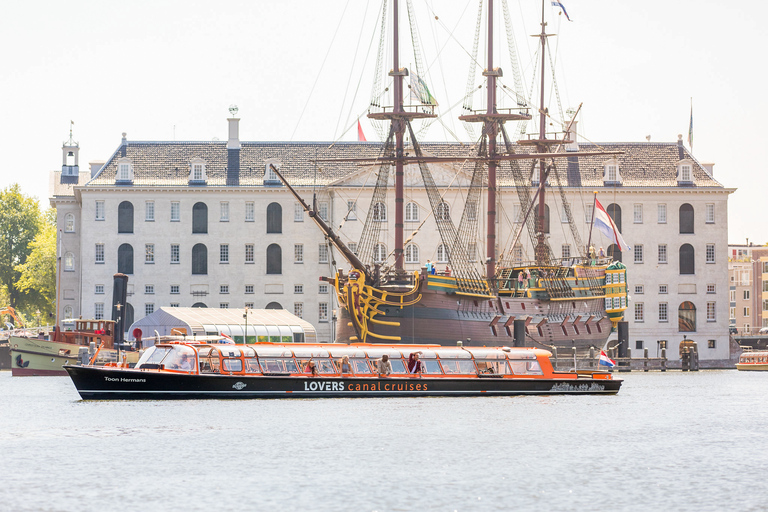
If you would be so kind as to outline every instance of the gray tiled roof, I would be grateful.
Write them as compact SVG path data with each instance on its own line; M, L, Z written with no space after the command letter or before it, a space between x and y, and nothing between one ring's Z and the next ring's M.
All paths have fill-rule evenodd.
M617 158L623 187L677 187L676 165L683 157L693 160L693 187L721 187L690 154L684 146L674 143L630 143L580 144L581 151L623 151L622 155L583 156L557 160L563 181L571 186L596 187L603 186L603 166L609 158ZM295 186L327 185L360 171L360 165L355 162L322 162L316 166L313 161L332 158L371 158L380 154L382 145L374 142L339 142L331 146L330 142L243 142L240 152L240 187L262 187L266 162L273 159L280 162L279 170ZM189 186L190 160L201 157L206 163L207 187L227 187L227 150L225 141L201 142L137 142L125 141L87 186L115 186L118 159L124 157L131 158L134 170L132 186L171 187ZM460 157L475 154L471 144L447 143L421 143L422 151L431 155ZM499 186L512 186L513 182L509 164L504 163L498 170ZM530 152L529 147L516 146L516 151ZM529 164L521 163L521 167L527 168Z

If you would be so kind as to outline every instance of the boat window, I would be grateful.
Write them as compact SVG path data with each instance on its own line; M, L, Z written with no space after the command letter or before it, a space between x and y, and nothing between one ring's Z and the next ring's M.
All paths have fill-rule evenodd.
M366 352L369 359L373 361L382 357L382 355L386 354L389 356L390 360L395 359L401 359L402 355L400 351L390 348L380 348L366 348Z
M506 353L499 349L478 348L478 349L471 348L464 350L471 353L475 359L506 359ZM441 353L441 357L443 357L442 352Z
M167 369L185 370L189 371L194 370L196 366L195 359L196 354L193 348L183 345L174 345L169 351L167 355L163 359L162 363Z
M390 357L389 361L390 361L392 368L392 374L401 374L408 373L405 365L403 359ZM378 372L378 363L379 359L373 359L370 361L374 372ZM432 362L437 363L436 360Z
M152 346L147 349L136 364L137 368L142 366L144 364L159 364L171 348L166 347Z
M338 373L336 366L333 361L334 360L328 359L317 359L316 364L318 368L318 372L321 374L334 374Z
M262 369L264 373L300 373L295 361L291 358L260 358L259 360Z
M533 352L525 350L519 351L514 351L507 353L508 360L535 360L536 356Z
M300 347L294 349L294 357L303 359L318 358L326 358L330 356L327 350L322 348L316 347Z
M371 370L366 359L350 359L354 374L370 374Z
M513 373L517 375L540 375L543 373L540 366L538 361L509 361L509 363Z
M242 346L241 349L243 353L243 355L247 358L256 356L256 353L253 347L247 346Z
M243 360L231 358L225 358L223 361L223 367L224 371L231 372L241 372L243 368L242 361Z
M474 363L470 360L466 360L462 359L458 360L445 359L441 359L441 363L444 371L447 374L476 374L477 370Z
M240 357L242 353L241 352L240 348L232 345L226 345L224 346L219 346L217 347L221 353L222 356L227 357Z
M246 359L246 371L249 373L261 373L261 371L259 367L259 363L257 358L253 357Z
M511 372L504 359L486 359L484 360L475 360L479 374L502 375L510 374Z
M255 348L256 352L259 357L290 357L293 355L291 350L283 347L265 346L259 346Z
M219 354L217 350L210 350L207 357L200 357L200 369L201 373L219 373L220 361Z
M422 358L421 361L424 369L422 373L429 374L443 374L442 370L437 360L426 360Z
M329 348L328 350L331 356L335 358L340 358L345 355L349 356L351 358L364 358L366 354L364 350L347 347L342 347L340 348Z
M473 356L471 353L465 350L461 349L442 349L439 353L441 359L469 359Z

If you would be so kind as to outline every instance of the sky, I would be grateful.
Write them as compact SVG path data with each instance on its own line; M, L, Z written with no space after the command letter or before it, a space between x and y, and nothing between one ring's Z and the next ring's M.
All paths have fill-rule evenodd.
M356 140L358 116L369 141L377 137L365 114L370 101L378 40L378 20L381 0L201 1L135 0L128 2L30 0L5 4L0 26L3 71L0 75L0 188L18 182L25 194L38 197L47 206L49 171L60 169L62 143L69 138L70 121L74 121L73 136L80 145L81 170L92 160L107 160L117 148L125 131L129 140L226 140L230 104L239 106L241 141L313 141ZM768 243L768 224L763 221L765 170L756 158L768 112L762 51L768 3L752 0L737 2L648 0L641 2L562 0L572 21L548 4L544 8L551 40L562 109L580 107L578 135L593 142L674 142L681 133L687 142L692 100L694 124L693 155L701 162L714 162L714 177L734 193L728 198L729 243ZM478 0L412 0L423 57L422 74L439 104L440 119L421 136L421 141L471 140L456 118L466 89ZM527 36L539 32L540 0L508 0L523 84L530 89L536 40ZM501 2L497 0L496 63L504 72L503 84L513 85L513 74L502 29ZM415 69L403 6L401 65ZM478 58L484 62L485 42L481 39ZM550 111L556 106L556 95L548 94ZM483 105L479 94L475 107Z

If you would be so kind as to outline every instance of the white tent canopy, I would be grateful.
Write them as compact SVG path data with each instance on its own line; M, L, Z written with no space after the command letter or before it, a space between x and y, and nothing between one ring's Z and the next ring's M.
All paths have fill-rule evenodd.
M144 339L155 337L155 332L162 336L175 334L172 330L179 330L189 336L217 336L223 334L229 336L239 343L243 342L246 328L249 343L269 341L274 342L300 342L315 343L317 339L315 326L283 309L248 309L247 322L245 317L246 309L238 309L162 307L131 325L128 331L130 339L136 339L137 329L141 331L140 336Z

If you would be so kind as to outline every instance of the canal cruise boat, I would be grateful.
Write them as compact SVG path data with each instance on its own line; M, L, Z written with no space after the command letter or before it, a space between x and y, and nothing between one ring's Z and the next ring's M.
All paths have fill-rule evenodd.
M146 350L134 368L115 363L103 366L64 365L82 399L132 399L275 398L417 396L461 396L549 394L617 394L623 381L604 371L584 371L558 372L553 369L548 351L532 348L486 347L447 347L436 345L420 345L264 343L245 345L175 341L158 344Z
M736 369L744 371L768 371L768 351L750 351L743 351L739 358L739 362L736 365Z

